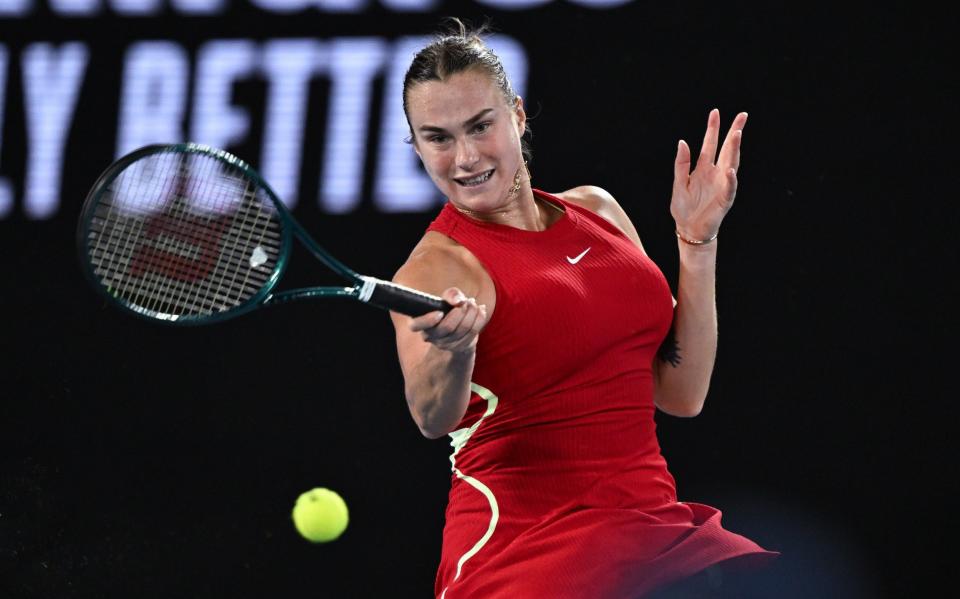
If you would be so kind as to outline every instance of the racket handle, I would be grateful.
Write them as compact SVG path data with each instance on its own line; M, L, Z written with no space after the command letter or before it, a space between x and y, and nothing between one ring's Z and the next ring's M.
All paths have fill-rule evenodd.
M371 277L362 277L364 282L360 291L360 300L377 307L393 311L414 317L439 310L445 313L452 309L452 305L439 297L421 292L401 285Z

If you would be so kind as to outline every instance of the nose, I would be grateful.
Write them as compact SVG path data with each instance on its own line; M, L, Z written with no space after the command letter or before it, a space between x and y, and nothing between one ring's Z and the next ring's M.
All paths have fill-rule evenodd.
M457 141L456 154L455 158L457 167L461 170L470 172L476 167L479 160L479 153L475 145L467 136Z

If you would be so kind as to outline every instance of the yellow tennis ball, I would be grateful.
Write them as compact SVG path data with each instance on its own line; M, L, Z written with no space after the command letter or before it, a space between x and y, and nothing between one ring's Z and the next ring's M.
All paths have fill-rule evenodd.
M292 512L292 517L295 527L303 537L315 543L327 542L338 538L347 527L349 518L347 506L342 498L335 492L326 488L318 487L304 493L299 496Z

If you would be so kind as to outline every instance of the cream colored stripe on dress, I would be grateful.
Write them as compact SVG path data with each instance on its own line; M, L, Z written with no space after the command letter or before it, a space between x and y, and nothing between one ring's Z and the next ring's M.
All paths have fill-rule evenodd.
M465 445L474 432L478 429L484 419L494 413L498 404L498 397L489 390L481 386L471 382L471 391L487 401L487 410L471 427L450 432L451 445L454 449L450 457L453 471L458 478L463 480L482 493L489 502L491 511L491 518L486 532L477 543L458 560L457 569L453 582L459 578L464 564L479 551L489 540L493 534L499 519L499 507L495 496L489 488L479 480L463 474L456 466L456 456ZM444 599L448 585L441 594L440 599Z

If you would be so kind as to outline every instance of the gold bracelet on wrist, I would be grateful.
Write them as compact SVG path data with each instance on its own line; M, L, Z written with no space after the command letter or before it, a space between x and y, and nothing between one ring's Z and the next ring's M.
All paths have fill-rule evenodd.
M718 238L719 231L707 240L690 240L683 237L677 228L675 231L677 238L686 243L692 245L703 245L708 244L712 242Z

